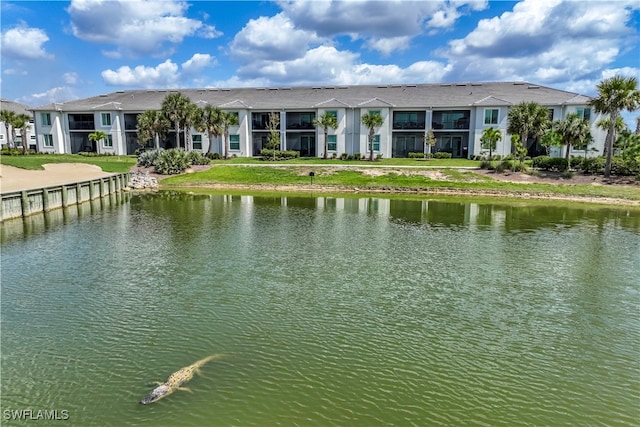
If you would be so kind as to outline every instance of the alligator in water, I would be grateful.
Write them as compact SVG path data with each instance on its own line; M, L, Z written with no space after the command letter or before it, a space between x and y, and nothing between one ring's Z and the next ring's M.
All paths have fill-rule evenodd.
M163 383L158 383L159 385L149 394L139 401L142 404L147 404L155 402L171 394L177 390L184 390L191 391L188 389L180 387L192 379L195 373L200 373L199 369L207 363L222 356L221 354L214 354L181 369L174 373Z

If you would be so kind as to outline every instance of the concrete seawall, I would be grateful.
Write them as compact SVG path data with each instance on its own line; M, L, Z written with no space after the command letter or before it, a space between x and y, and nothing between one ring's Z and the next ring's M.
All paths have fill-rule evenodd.
M113 194L122 191L128 186L131 175L130 173L123 173L74 183L57 185L40 188L9 192L1 194L0 213L0 220L23 217L86 202Z

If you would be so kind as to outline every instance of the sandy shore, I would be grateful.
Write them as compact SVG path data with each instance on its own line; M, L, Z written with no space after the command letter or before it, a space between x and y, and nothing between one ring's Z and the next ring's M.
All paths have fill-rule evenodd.
M5 165L0 165L0 193L6 193L58 185L74 183L94 179L110 176L115 174L103 172L100 167L93 165L78 163L59 163L55 164L43 164L44 170L27 170Z

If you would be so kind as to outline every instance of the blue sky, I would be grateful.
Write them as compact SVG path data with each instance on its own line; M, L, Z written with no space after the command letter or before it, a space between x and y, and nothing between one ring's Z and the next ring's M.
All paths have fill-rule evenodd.
M119 90L148 88L274 86L491 81L525 81L593 96L597 82L615 74L640 75L640 4L639 0L579 1L547 0L497 1L312 0L298 1L210 1L144 0L1 1L1 96L31 106L82 98Z

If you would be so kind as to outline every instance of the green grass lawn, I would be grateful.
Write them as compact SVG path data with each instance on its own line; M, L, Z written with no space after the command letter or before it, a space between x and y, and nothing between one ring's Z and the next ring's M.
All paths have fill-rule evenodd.
M69 154L36 154L34 155L28 155L10 156L6 155L0 156L0 163L4 165L8 165L25 169L42 170L44 164L53 163L82 163L96 165L102 168L103 171L113 173L124 173L129 171L131 167L136 164L136 156L100 156L92 157Z
M631 187L582 185L559 185L543 183L514 183L494 180L487 176L481 176L465 170L442 170L442 173L451 177L452 181L438 180L423 176L413 175L409 176L391 172L377 176L370 176L356 170L341 170L330 173L322 168L298 167L275 168L257 167L217 166L205 171L171 177L161 181L162 187L175 187L204 186L208 184L279 185L308 185L312 182L307 172L314 170L313 185L335 187L337 191L341 187L356 187L361 191L382 189L395 190L407 189L420 190L445 188L473 192L492 192L542 194L552 194L568 196L609 197L640 201L640 189Z
M422 159L396 158L384 159L371 162L367 160L361 160L357 161L353 160L346 161L338 159L302 158L273 162L264 161L260 158L248 157L237 157L226 160L216 160L211 163L216 164L282 164L289 165L293 164L306 165L359 165L371 167L380 166L401 166L424 167L479 167L480 162L466 159L432 159L426 160Z

